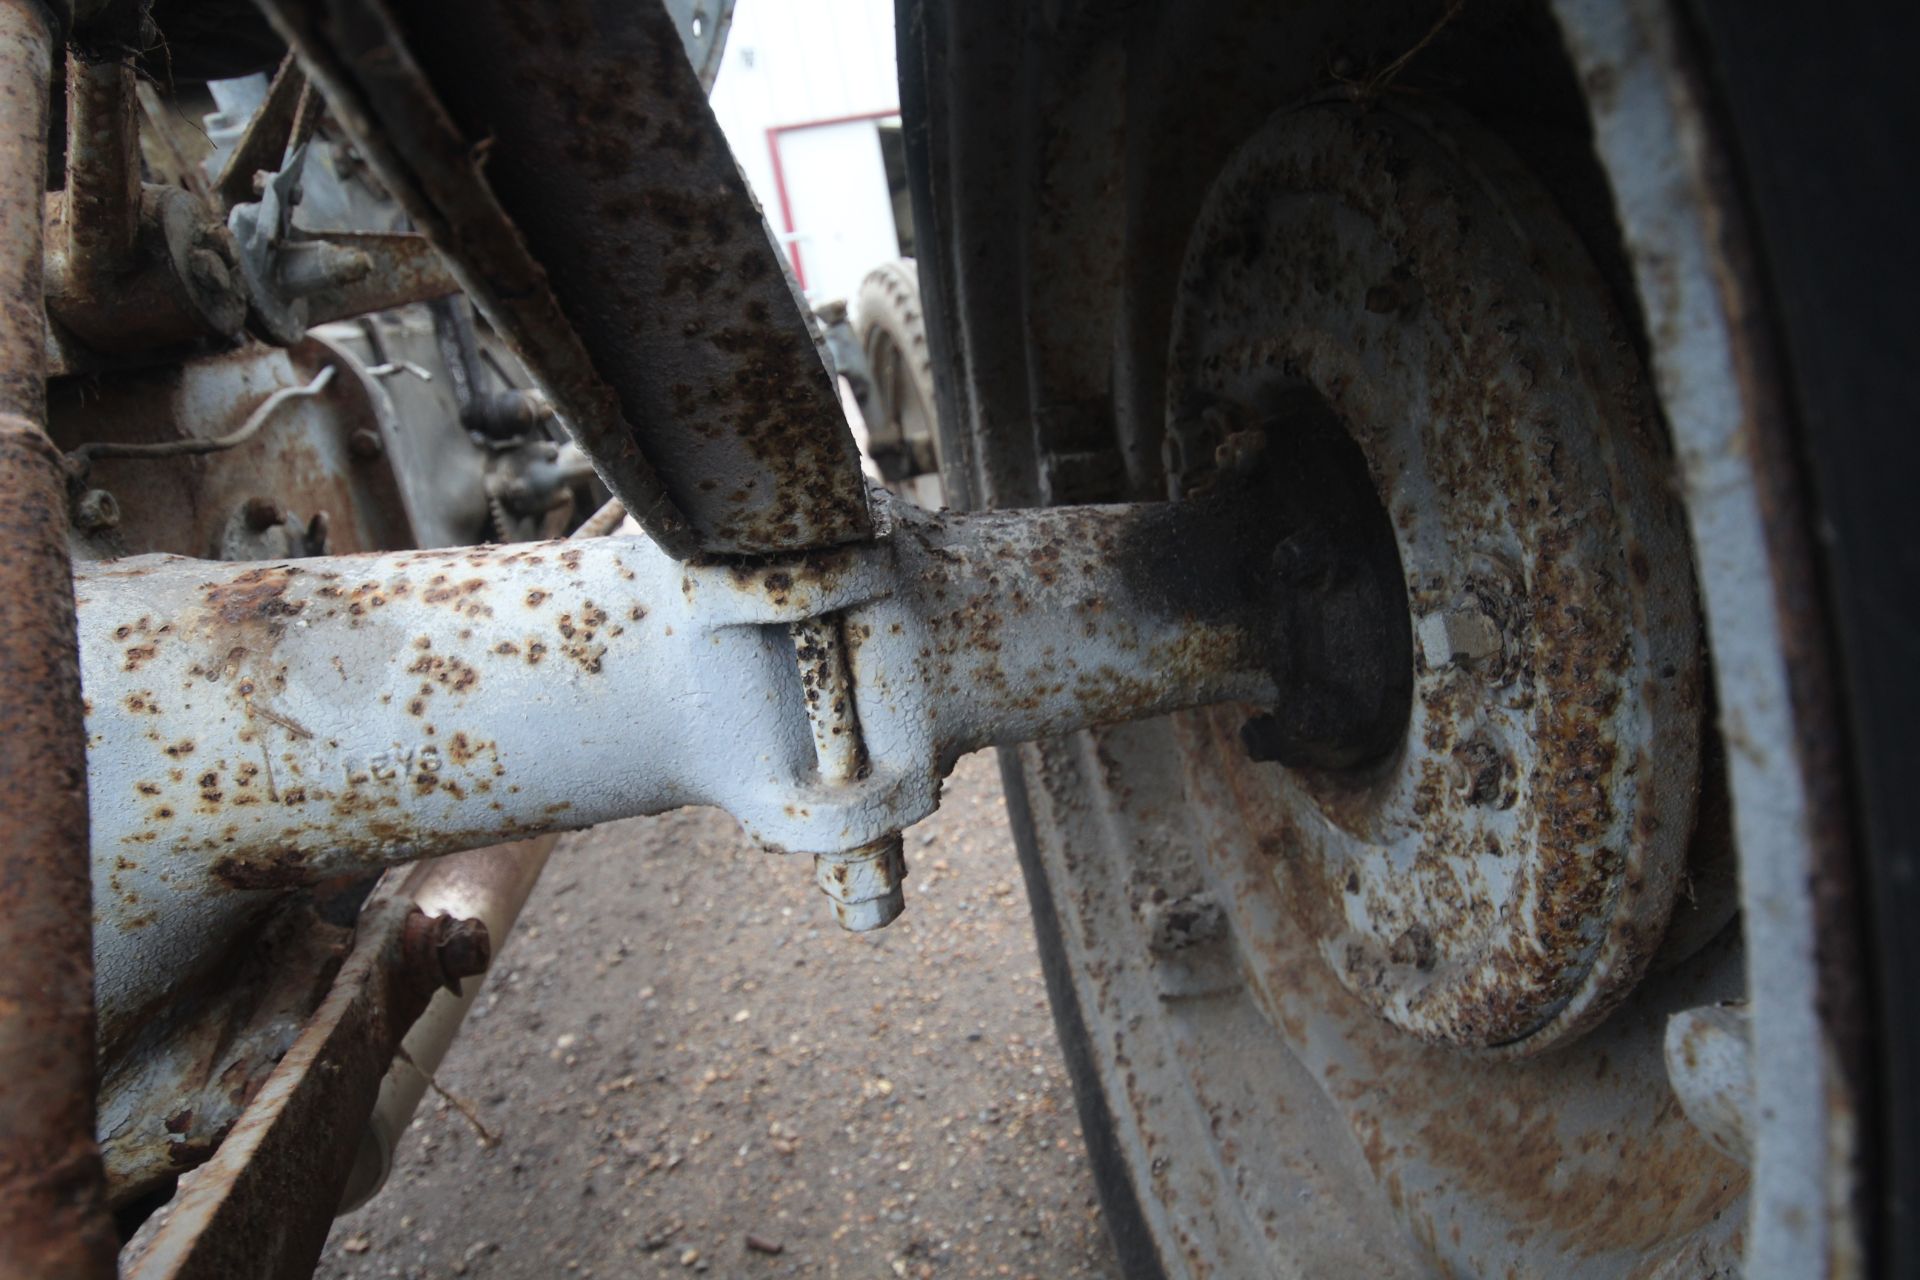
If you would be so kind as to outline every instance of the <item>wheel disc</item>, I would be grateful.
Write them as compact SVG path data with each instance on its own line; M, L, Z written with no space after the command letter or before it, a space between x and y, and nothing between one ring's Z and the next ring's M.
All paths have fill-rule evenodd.
M1397 1025L1431 1040L1533 1053L1595 1021L1643 975L1670 915L1692 823L1701 697L1690 567L1678 504L1661 480L1652 404L1578 241L1515 162L1464 120L1416 121L1393 111L1326 103L1280 114L1239 152L1210 193L1188 247L1169 369L1170 453L1212 459L1205 405L1252 406L1303 393L1325 403L1358 444L1393 531L1419 641L1411 723L1393 758L1373 770L1279 774L1284 851L1273 869L1301 925L1351 992ZM1268 450L1291 467L1284 425ZM1176 489L1203 477L1174 469Z
M1111 967L1091 997L1117 1025L1111 1056L1151 1159L1157 1212L1203 1274L1310 1232L1314 1247L1278 1274L1382 1274L1429 1256L1462 1274L1499 1275L1550 1254L1581 1276L1730 1256L1747 1176L1674 1107L1662 1047L1668 1014L1740 993L1738 940L1723 937L1646 981L1687 867L1701 732L1698 631L1683 524L1665 474L1647 391L1576 239L1514 161L1468 125L1323 103L1279 114L1237 154L1209 194L1188 245L1169 365L1169 478L1176 495L1210 485L1222 424L1263 423L1273 466L1290 465L1289 406L1323 404L1358 444L1397 546L1416 635L1413 705L1404 739L1385 762L1346 771L1291 769L1250 759L1240 732L1252 708L1223 708L1102 734L1078 751L1029 750L1026 777L1048 809L1062 875L1110 887L1077 900L1082 937ZM1159 1131L1176 1111L1141 1087L1143 1060L1181 1081L1204 1120L1204 1139ZM1712 935L1731 911L1725 897L1687 903L1684 939ZM1368 1225L1376 1216L1403 1221L1423 1247L1395 1256ZM1322 1136L1284 1160L1286 1194L1274 1186L1274 1143L1298 1148L1302 1132ZM1167 916L1216 922L1167 939ZM1163 1023L1125 1013L1148 1003L1170 1011ZM1177 760L1178 779L1145 786Z
M1802 539L1764 317L1689 51L1663 8L1578 3L1434 6L1057 6L1002 40L1009 11L924 1L917 9L934 141L920 183L925 284L943 371L941 420L961 425L947 489L982 505L1195 495L1245 469L1246 432L1264 432L1266 464L1344 485L1315 434L1329 423L1350 442L1404 577L1413 692L1399 745L1366 767L1311 767L1274 749L1254 707L1223 708L1021 748L1004 760L1043 957L1105 1204L1131 1275L1841 1275L1860 1262L1858 1011L1844 832Z

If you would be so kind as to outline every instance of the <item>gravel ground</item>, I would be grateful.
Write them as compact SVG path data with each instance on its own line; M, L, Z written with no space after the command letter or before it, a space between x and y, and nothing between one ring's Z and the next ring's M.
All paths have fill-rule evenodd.
M319 1277L543 1277L661 1275L876 1277L1118 1277L1096 1206L1068 1084L1057 1049L992 755L961 761L940 812L906 835L910 872L907 914L884 932L858 937L837 930L803 860L765 855L719 812L693 811L611 825L567 838L558 851L437 1081L498 1138L487 1144L457 1108L429 1093L386 1189L369 1205L335 1223Z

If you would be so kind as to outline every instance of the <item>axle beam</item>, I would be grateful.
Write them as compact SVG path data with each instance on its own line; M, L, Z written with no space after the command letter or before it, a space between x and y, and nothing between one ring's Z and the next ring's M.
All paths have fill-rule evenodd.
M679 563L646 538L628 537L241 565L152 556L87 567L76 579L85 686L103 1016L118 1017L161 989L229 899L518 837L698 804L724 807L769 849L853 855L932 811L944 776L964 752L1222 700L1275 701L1287 602L1261 586L1276 531L1204 502L958 515L896 507L873 543L749 563Z

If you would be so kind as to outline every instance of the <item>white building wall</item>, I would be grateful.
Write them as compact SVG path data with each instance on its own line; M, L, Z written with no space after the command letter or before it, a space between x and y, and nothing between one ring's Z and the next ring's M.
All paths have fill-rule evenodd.
M867 269L899 255L891 208L873 123L797 128L852 116L895 115L899 111L892 0L738 0L728 44L710 101L777 238L797 242L810 301L852 297ZM778 144L787 198L783 207L773 159ZM777 145L768 134L780 129Z

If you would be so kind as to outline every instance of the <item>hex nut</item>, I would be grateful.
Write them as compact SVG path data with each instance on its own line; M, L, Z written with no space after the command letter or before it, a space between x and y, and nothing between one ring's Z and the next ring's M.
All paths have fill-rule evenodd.
M904 911L904 881L906 874L902 837L895 833L849 852L815 854L815 881L831 901L836 921L849 932L867 932L886 926Z

